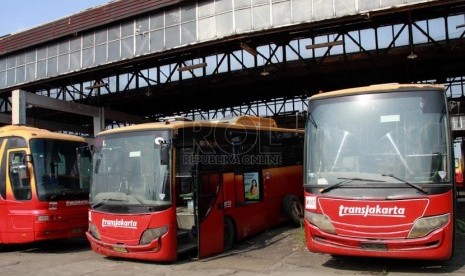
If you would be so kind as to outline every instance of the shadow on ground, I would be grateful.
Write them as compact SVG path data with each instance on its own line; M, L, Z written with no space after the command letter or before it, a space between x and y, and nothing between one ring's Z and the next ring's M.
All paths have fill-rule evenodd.
M90 251L90 246L86 238L76 238L72 239L55 240L47 241L43 241L25 244L3 245L2 252L12 252L35 253L42 253L44 254L51 253L49 254L79 252L86 251Z

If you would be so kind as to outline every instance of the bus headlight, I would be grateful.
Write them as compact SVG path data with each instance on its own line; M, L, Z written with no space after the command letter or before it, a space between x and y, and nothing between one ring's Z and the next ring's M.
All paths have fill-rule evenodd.
M450 214L443 214L445 215L441 215L432 217L426 217L418 219L413 226L407 238L415 238L422 237L427 235L433 231L440 228L444 226L449 222L450 218Z
M154 228L148 229L144 231L140 240L139 244L142 245L151 243L154 240L162 236L167 233L168 229L168 226L163 226L165 227Z
M99 240L101 239L99 232L97 228L94 224L90 223L89 224L89 231L91 235L95 238Z
M321 230L328 233L335 234L336 234L336 231L333 225L330 220L326 215L322 214L314 213L306 211L305 212L305 218L312 224L316 226Z

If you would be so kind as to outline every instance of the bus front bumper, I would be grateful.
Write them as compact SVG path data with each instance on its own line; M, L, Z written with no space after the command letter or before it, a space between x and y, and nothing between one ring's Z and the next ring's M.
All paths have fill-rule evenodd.
M86 232L87 239L89 240L91 247L93 251L107 256L134 259L153 261L174 261L177 255L171 256L162 253L161 250L162 239L161 237L154 240L150 243L145 245L134 245L116 244L104 242L95 238L93 235L88 232Z
M60 239L73 238L82 238L88 227L87 228L87 225L83 226L75 226L70 228L64 229L56 229L50 228L40 229L37 231L35 231L35 239L36 241L43 240Z
M312 252L336 255L368 257L379 257L405 259L438 260L446 260L451 259L453 238L445 233L447 232L442 228L434 231L425 237L412 239L377 239L379 240L348 237L331 234L322 231L310 223L305 222L305 228L306 242L308 250Z

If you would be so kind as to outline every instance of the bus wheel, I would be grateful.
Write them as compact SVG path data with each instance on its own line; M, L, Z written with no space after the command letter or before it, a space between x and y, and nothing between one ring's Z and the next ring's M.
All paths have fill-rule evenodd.
M298 198L294 195L289 194L284 197L283 202L283 208L284 212L286 215L290 220L291 224L296 227L302 226L301 225L301 221L303 217L303 208L301 203Z
M231 219L229 218L224 218L224 251L229 250L232 248L235 238L235 228L233 223Z

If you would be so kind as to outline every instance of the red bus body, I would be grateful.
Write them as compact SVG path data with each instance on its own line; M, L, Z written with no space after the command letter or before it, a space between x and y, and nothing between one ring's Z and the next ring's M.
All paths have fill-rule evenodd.
M408 199L387 201L383 200L352 200L317 197L317 211L329 217L337 230L337 235L326 233L307 221L305 222L307 247L311 252L322 252L334 255L343 255L397 258L443 260L451 258L451 245L454 241L453 232L453 220L449 220L447 224L424 237L413 239L406 238L415 222L420 218L450 212L453 208L453 196L451 192L446 194L422 199ZM353 208L360 207L364 208L368 206L373 206L382 210L389 208L405 209L405 215L386 215L372 216L364 214L341 214L341 208ZM316 200L310 196L307 200Z
M1 220L5 222L1 230L1 235L0 244L12 244L27 243L45 240L73 238L83 237L87 227L87 209L88 201L75 201L77 200L49 202L44 203L38 202L32 203L18 203L6 202L2 200L0 204Z
M177 255L176 246L176 212L174 207L165 210L160 212L143 214L131 215L111 214L94 211L90 211L89 218L89 222L95 225L100 225L99 231L101 235L102 239L97 239L87 231L87 236L93 251L107 256L138 259L143 260L175 260ZM168 230L161 238L153 240L150 244L144 245L139 245L139 241L144 230L151 228L158 228L160 227L168 227ZM110 221L131 222L134 227L105 227L104 221Z
M309 121L306 134L306 151L304 175L305 215L305 231L307 247L310 251L335 255L432 260L446 260L452 257L455 231L454 227L456 198L450 134L444 90L441 86L393 84L338 91L312 97L309 106ZM358 122L352 125L338 117L336 106L349 120ZM320 137L332 137L335 147L328 147L332 141L320 140ZM325 117L324 112L332 115ZM325 150L325 155L318 156Z
M263 169L264 194L265 200L260 202L254 203L244 204L243 193L238 183L242 183L242 177L232 174L232 173L222 178L228 182L223 182L224 207L224 215L231 218L236 223L237 237L239 240L255 234L268 228L276 226L289 219L284 212L282 206L284 196L289 194L300 196L303 190L291 183L301 183L302 166L294 166L279 168ZM289 183L293 185L283 185L283 183Z
M157 202L138 195L139 202L130 203L134 198L106 188L99 188L111 184L99 175L111 165L99 165L98 173L94 173L91 191L91 208L89 212L89 229L87 237L94 251L107 256L154 261L175 261L180 254L189 251L201 258L222 252L231 246L231 242L245 238L289 220L289 215L283 207L285 196L298 200L294 207L298 210L302 199L302 166L300 161L293 165L287 163L274 166L269 164L256 165L250 164L243 168L238 162L226 168L224 164L206 162L202 168L201 162L195 162L194 190L190 185L191 176L184 173L181 165L183 147L190 145L193 126L204 128L211 149L217 149L222 142L210 140L212 133L223 133L227 129L243 134L245 129L257 130L256 126L236 122L224 124L188 122L154 123L108 131L98 135L95 143L102 160L99 164L105 163L105 154L114 154L119 148L118 141L131 140L133 145L140 141L145 141L146 131L164 129L165 132L155 132L155 136L163 137L167 140L172 139L172 151L169 171L171 176L170 197L168 202L168 193L162 193L166 204L160 207L160 194L156 195ZM272 127L269 131L289 136L294 141L303 142L301 132ZM141 158L141 164L148 153L133 149L130 153L122 153L123 157ZM253 183L254 178L258 190L255 196L250 183ZM94 154L94 172L99 158ZM162 210L147 212L145 208L158 208ZM210 161L221 155L208 155ZM132 183L138 185L145 180L137 180ZM152 231L149 238L145 239L147 231ZM153 141L155 137L149 135L148 141ZM170 133L179 133L169 139ZM146 144L141 143L141 148L148 148ZM245 118L254 122L259 119ZM141 173L137 170L136 174L144 174L143 168ZM303 206L299 212L303 217ZM158 190L155 186L148 190ZM165 187L170 185L165 181ZM190 173L191 168L185 171Z
M45 240L83 237L87 227L88 187L76 188L65 187L64 185L85 185L76 174L70 178L71 163L76 164L76 148L86 144L83 138L22 126L7 126L0 129L0 175L2 179L0 185L0 244L17 244ZM54 175L50 175L50 171L42 165L52 159L50 153L55 153L62 160L54 164L58 166ZM53 190L44 187L46 178L56 186ZM54 151L51 146L48 150L44 145L55 146Z

